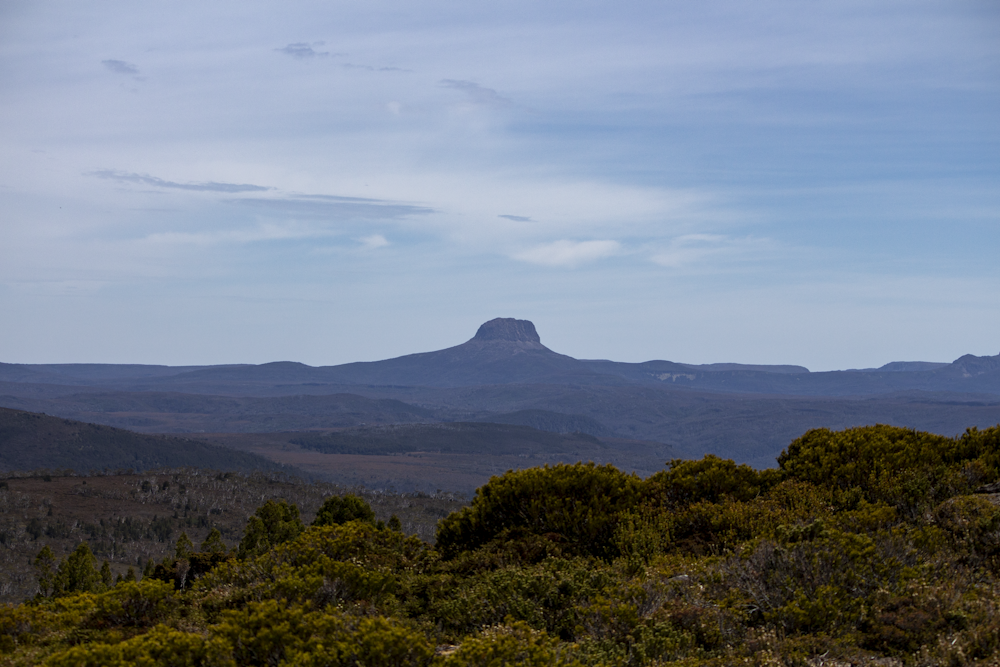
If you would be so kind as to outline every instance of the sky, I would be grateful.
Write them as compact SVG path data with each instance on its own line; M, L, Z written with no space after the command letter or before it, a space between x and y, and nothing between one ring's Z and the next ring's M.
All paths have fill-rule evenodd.
M494 316L530 319L549 348L578 358L800 364L814 371L874 367L896 360L950 361L964 354L997 355L1000 343L1000 4L994 0L820 1L468 1L118 2L0 0L0 361L10 363L148 363L178 365L293 361L321 365L381 359L460 344Z

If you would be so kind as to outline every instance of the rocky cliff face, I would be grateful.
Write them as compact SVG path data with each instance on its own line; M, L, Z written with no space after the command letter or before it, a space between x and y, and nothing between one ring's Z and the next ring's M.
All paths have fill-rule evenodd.
M533 323L530 321L511 318L496 318L481 325L472 341L504 341L513 342L540 343L540 338Z

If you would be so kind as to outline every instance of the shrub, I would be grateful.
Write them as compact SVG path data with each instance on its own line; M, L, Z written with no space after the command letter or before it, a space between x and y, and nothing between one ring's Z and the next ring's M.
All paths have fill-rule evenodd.
M317 514L312 526L338 525L350 521L361 521L375 525L375 513L363 499L353 494L348 494L342 497L334 496L328 497L317 512Z
M180 631L163 626L157 626L147 633L116 644L91 644L76 646L55 654L45 661L46 667L153 667L157 665L172 665L180 667L236 667L237 663L232 658L232 648L225 641L214 638L207 638L200 634Z
M173 585L157 580L144 580L138 583L124 581L112 589L96 597L96 609L88 624L97 628L114 627L149 627L164 621L176 605Z
M572 465L562 464L508 472L501 476L491 478L487 484L477 490L471 505L447 517L440 522L437 533L437 545L445 558L452 558L463 551L476 549L506 534L527 533L537 535L550 535L561 543L567 555L590 555L607 558L617 555L613 537L617 514L632 507L638 498L639 478L620 472L612 465L578 464Z
M501 667L514 666L537 667L574 667L582 664L574 659L568 650L543 632L533 630L525 624L516 622L510 625L499 625L485 629L479 636L466 639L455 651L446 657L443 663L444 667Z
M300 607L287 608L274 599L248 605L245 609L225 612L220 623L210 628L212 636L222 639L233 648L233 657L238 665L273 665L282 664L309 667L323 665L355 665L369 667L420 667L430 664L434 651L427 638L400 622L382 618L355 618L331 609L324 612L309 612Z
M644 481L642 492L648 502L674 507L701 501L716 502L724 498L740 501L748 501L765 492L781 480L774 470L758 471L744 464L737 465L733 460L724 460L710 453L699 460L685 460L677 459L670 461L668 470L658 472Z
M960 440L914 430L884 425L875 425L834 432L827 429L812 429L793 442L778 458L780 471L787 477L842 491L858 488L869 502L887 502L908 516L915 517L929 505L933 505L953 495L970 492L978 475L970 475L966 465L980 456L989 437L970 430Z
M243 538L239 546L239 558L244 559L264 553L274 546L294 539L303 531L304 527L299 517L298 507L283 500L279 501L269 500L258 508L248 522Z

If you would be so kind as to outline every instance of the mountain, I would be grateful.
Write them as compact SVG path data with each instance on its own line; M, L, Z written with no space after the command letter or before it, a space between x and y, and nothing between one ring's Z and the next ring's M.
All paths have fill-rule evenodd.
M876 423L915 427L951 436L970 426L986 427L1000 422L1000 357L966 355L950 363L896 361L878 368L814 373L801 366L724 363L700 365L663 360L635 363L573 358L545 347L532 321L499 317L481 325L472 338L454 347L378 361L318 367L287 361L256 365L194 366L183 367L85 364L28 365L0 364L0 405L152 433L268 433L408 424L497 423L529 427L552 433L583 433L598 437L663 443L682 455L697 457L707 452L762 466L772 465L774 457L793 439L812 427L844 428Z
M723 363L697 365L661 360L633 363L604 360L580 360L555 352L544 345L531 321L499 317L483 324L471 340L450 348L379 361L317 367L289 361L264 364L187 367L81 364L43 365L0 364L0 390L13 384L46 386L35 391L52 395L54 386L101 388L122 391L149 391L248 396L355 393L357 387L418 387L449 388L491 385L525 385L600 386L649 385L711 392L814 396L862 396L912 391L949 391L1000 394L1000 357L964 356L949 364L926 362L892 362L880 368L812 373L802 366ZM24 395L21 389L10 393Z
M172 437L145 435L111 427L79 422L30 412L0 408L0 470L71 469L81 472L106 469L125 469L144 470L153 468L198 467L225 470L272 470L283 468L264 458L196 441Z

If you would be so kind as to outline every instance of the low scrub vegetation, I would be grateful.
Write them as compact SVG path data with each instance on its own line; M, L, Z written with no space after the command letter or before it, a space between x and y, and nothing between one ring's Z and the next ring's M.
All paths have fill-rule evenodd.
M398 516L380 517L361 496L341 493L329 496L307 521L290 499L267 499L246 522L240 541L227 544L218 530L198 544L182 532L168 554L138 570L115 574L82 543L63 557L43 547L34 560L38 584L33 600L0 608L0 654L8 665L357 665L374 666L559 665L996 665L1000 659L1000 427L947 438L895 427L874 426L843 431L811 430L784 450L775 469L759 471L711 456L695 461L675 461L645 480L608 466L575 464L507 472L480 488L470 504L439 521L434 545L404 532Z

